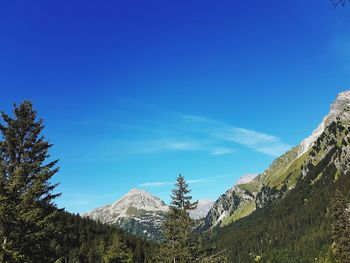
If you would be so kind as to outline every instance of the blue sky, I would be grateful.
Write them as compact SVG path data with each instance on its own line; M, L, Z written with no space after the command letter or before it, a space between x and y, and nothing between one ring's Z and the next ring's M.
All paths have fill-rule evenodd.
M12 103L30 99L46 124L45 136L53 143L52 156L60 159L61 170L54 180L60 182L59 190L63 194L56 204L73 212L83 212L114 201L134 187L143 188L168 201L172 182L180 172L189 180L195 199L215 199L233 185L241 175L262 172L274 158L309 135L327 112L337 93L349 89L350 63L350 6L334 9L327 0L259 1L84 1L14 1L0 1L0 108L10 112Z

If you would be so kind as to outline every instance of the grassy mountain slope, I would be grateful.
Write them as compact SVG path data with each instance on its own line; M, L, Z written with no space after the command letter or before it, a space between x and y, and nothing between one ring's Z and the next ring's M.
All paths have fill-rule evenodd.
M295 186L270 202L266 202L262 208L258 209L250 215L221 228L215 228L210 236L219 247L226 248L231 251L231 262L253 262L258 259L262 262L315 262L323 250L330 246L330 223L328 217L328 210L330 203L330 198L337 188L348 194L350 188L350 177L349 170L350 150L349 146L350 138L350 129L347 123L338 121L329 125L311 148L281 173L281 179L276 185L274 180L265 180L273 187L290 184L290 177L296 182ZM272 176L266 176L265 178L271 178L278 179ZM275 192L282 193L277 188ZM272 192L266 191L267 195Z
M329 149L328 145L335 142L339 146L343 145L344 130L348 125L350 121L350 90L339 94L332 105L329 113L312 134L298 145L275 160L264 172L248 183L237 185L230 189L217 200L199 228L203 231L208 230L219 225L223 226L235 221L248 215L255 210L251 203L255 199L255 208L261 208L272 203L277 200L285 197L288 192L294 188L301 174L304 176L308 173L308 166L316 165L325 155ZM337 126L339 127L330 137L331 131ZM342 161L334 159L334 163L338 164ZM322 173L314 180L317 181L322 175ZM328 136L328 140L322 140ZM342 158L348 153L345 150L345 154ZM236 201L233 204L232 200Z

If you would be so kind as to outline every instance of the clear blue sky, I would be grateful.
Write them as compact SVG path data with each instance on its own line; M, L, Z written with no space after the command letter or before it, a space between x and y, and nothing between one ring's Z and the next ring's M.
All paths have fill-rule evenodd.
M45 136L54 144L51 154L60 160L61 171L54 180L61 183L58 189L63 195L56 203L71 212L82 212L114 201L134 187L144 188L167 201L172 182L180 172L189 180L195 199L215 199L233 185L241 175L262 172L276 156L309 135L328 111L330 104L338 92L349 89L350 63L350 6L334 9L327 0L254 1L180 1L6 1L0 1L0 108L6 111L10 111L12 103L30 99L46 124Z

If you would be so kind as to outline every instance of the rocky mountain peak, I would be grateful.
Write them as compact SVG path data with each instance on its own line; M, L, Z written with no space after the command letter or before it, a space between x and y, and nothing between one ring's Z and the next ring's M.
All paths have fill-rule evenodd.
M314 132L297 146L293 148L272 162L272 164L261 174L254 178L250 176L239 180L236 185L224 193L214 204L212 208L208 213L199 229L205 231L217 225L223 225L227 222L232 222L240 218L248 215L253 211L284 197L286 192L294 188L297 180L304 177L311 172L317 173L315 180L320 173L314 172L327 162L333 165L332 168L344 171L350 171L350 165L347 161L350 154L350 95L350 91L346 91L339 94L331 106L330 111ZM341 145L341 149L336 149L337 144ZM313 165L318 164L317 169Z
M327 126L338 118L341 121L349 121L350 119L350 90L346 91L339 94L338 95L334 103L332 104L330 112L326 117Z
M336 99L331 106L330 112L325 116L323 120L317 128L313 131L312 135L307 138L303 140L299 146L299 156L303 155L318 138L324 131L326 127L336 120L350 122L350 90L343 92L339 93Z
M154 196L150 193L140 189L134 188L130 191L124 196L116 202L110 206L111 209L117 211L122 211L126 210L131 207L141 210L150 211L166 211L168 210L168 206L159 198Z
M120 227L133 234L144 236L151 239L157 239L161 236L160 227L165 219L166 212L168 211L168 206L159 198L144 190L134 188L114 203L110 205L103 206L85 214L83 216L109 224L116 224Z

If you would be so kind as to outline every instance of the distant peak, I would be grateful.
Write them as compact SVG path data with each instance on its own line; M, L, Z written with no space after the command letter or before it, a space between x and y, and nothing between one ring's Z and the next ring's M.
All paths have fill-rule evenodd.
M246 174L242 176L241 176L237 182L236 185L239 185L246 184L252 181L258 174Z
M143 193L147 193L147 192L141 189L136 188L132 188L128 193L128 194Z
M342 99L346 98L346 99L350 100L350 90L346 91L339 93L336 100L338 99Z
M328 124L335 120L338 116L341 120L349 120L350 116L349 112L350 100L350 90L338 94L337 98L336 99L332 105L331 108L330 112L326 117Z
M198 200L198 204L212 204L215 202L213 200L207 199L200 199L202 200Z
M126 198L133 198L142 197L153 198L157 198L151 194L152 193L146 191L142 189L134 188L132 188L128 193L121 197L121 199Z

